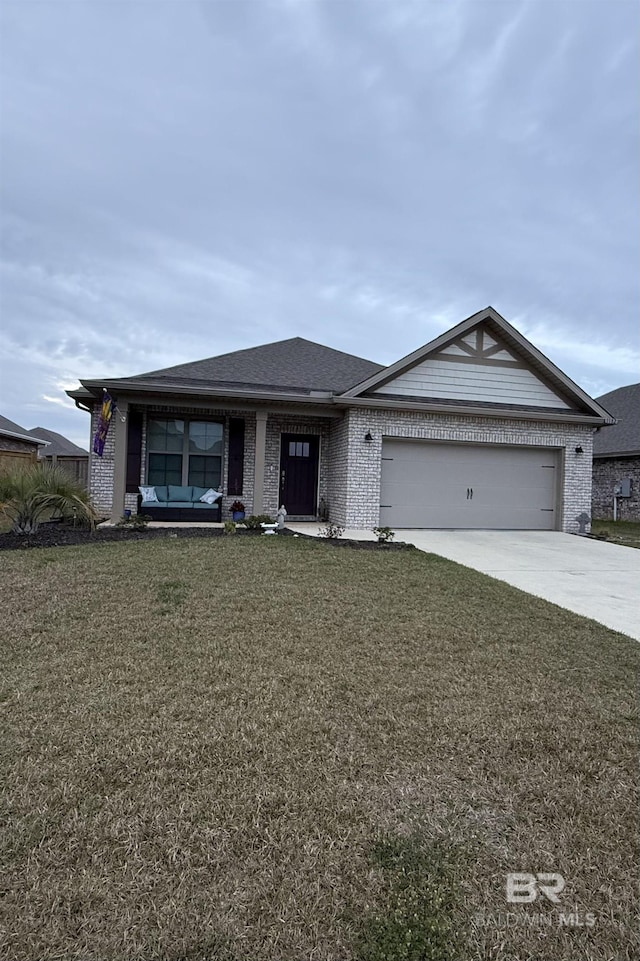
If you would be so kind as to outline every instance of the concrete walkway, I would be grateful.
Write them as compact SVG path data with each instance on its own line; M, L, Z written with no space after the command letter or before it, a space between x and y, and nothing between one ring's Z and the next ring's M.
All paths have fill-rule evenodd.
M598 622L640 641L640 550L558 532L509 531L398 530L395 539L413 544L420 550L440 555L496 578ZM287 526L302 533L317 535L319 524L292 524ZM370 530L346 530L343 536L358 539L376 539Z

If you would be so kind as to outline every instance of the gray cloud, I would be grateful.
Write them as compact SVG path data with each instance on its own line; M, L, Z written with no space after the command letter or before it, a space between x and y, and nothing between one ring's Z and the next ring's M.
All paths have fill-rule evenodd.
M76 3L66 0L24 4L7 0L2 6L1 74L3 161L0 190L4 219L1 268L2 350L0 410L28 428L39 422L87 443L86 416L65 406L63 388L85 375L133 373L298 334L384 362L390 362L490 302L584 387L594 394L637 379L638 241L638 6L631 2L440 2L397 0L392 4L290 0L267 2Z

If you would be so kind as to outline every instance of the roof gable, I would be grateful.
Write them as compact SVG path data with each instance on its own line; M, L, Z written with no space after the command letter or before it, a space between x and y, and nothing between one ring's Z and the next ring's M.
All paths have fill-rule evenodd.
M436 339L345 393L343 397L369 397L441 402L563 412L586 412L592 416L606 417L606 412L493 309L489 307L472 316Z

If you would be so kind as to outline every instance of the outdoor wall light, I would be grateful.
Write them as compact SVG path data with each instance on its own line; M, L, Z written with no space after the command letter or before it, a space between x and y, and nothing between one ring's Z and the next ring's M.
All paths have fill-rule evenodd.
M575 453L577 454L581 454L584 452L582 446L577 446L575 449Z
M370 443L373 441L373 437L370 431L369 431L365 434L364 439L365 443Z

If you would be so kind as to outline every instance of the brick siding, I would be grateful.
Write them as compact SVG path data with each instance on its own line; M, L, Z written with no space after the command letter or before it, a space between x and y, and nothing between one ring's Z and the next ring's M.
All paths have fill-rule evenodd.
M561 529L570 532L578 531L577 515L591 512L592 446L593 430L589 426L545 423L533 421L361 408L353 408L338 420L310 416L301 418L273 413L267 419L264 486L264 512L275 515L278 505L281 433L307 433L320 435L320 455L318 497L327 503L331 520L349 527L370 528L379 523L382 436L416 438L425 440L549 447L562 451ZM255 416L245 411L186 408L180 410L160 406L148 408L143 424L141 484L145 482L147 418L153 415L219 419L225 423L223 470L223 491L228 487L228 419L239 416L245 420L245 450L243 494L223 497L223 517L229 516L229 506L237 497L242 500L248 513L252 513L255 458ZM90 454L90 490L96 506L107 515L112 505L115 424L111 424L102 459ZM101 406L97 404L92 414L91 437L95 434ZM126 494L125 507L136 509L136 495ZM369 444L363 440L368 430L374 438ZM583 454L574 453L577 446L583 447Z
M618 506L617 517L621 520L640 521L640 457L598 458L593 461L593 472L592 512L594 519L613 519L613 488L625 478L631 478L631 498L618 498Z
M354 408L345 415L344 421L334 427L332 434L332 475L329 482L331 497L331 520L349 527L372 528L379 523L381 457L383 436L390 437L422 438L426 440L550 447L564 451L560 526L563 531L578 532L577 516L583 513L590 514L593 431L589 426L543 423L531 421L404 411L386 411L378 409ZM368 444L363 438L369 430L374 439ZM583 447L583 454L574 453L577 446Z

